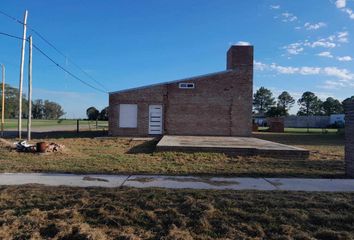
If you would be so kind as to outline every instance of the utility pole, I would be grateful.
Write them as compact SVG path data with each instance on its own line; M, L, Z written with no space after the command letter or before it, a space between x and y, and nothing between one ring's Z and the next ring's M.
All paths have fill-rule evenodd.
M27 140L30 141L31 139L31 133L32 107L32 36L29 36L29 53L28 72L28 112L27 131Z
M2 63L2 107L1 124L1 135L3 138L4 134L4 126L5 120L4 122L5 115L4 117L5 113L5 67Z
M22 45L21 54L20 71L19 90L19 102L18 129L18 136L20 140L22 137L22 97L23 77L24 65L25 49L26 39L27 21L28 11L26 10L24 15L23 28L23 34Z

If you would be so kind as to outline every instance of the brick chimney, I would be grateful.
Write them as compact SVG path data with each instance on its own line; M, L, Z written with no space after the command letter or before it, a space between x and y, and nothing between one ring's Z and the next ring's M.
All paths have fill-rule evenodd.
M227 69L237 69L237 68L246 66L253 67L253 46L249 45L243 46L245 45L232 45L227 52Z

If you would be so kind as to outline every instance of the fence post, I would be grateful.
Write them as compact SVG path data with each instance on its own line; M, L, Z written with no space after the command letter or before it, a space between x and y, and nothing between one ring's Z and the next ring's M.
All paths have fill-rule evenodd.
M77 119L77 133L79 133L79 119Z

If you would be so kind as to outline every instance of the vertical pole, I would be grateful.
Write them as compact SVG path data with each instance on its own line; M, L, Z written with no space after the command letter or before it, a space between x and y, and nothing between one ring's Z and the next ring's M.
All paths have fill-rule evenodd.
M4 122L5 115L4 117L5 113L5 67L2 63L2 110L1 115L2 113L1 118L1 136L4 136L4 123L5 121Z
M29 36L29 51L28 76L28 112L27 131L27 140L30 141L31 139L31 133L32 107L32 36Z
M77 119L77 133L79 133L79 119Z
M18 129L18 136L20 140L22 137L22 95L23 77L24 65L25 49L26 39L27 21L28 11L26 10L24 15L23 28L23 35L21 53L20 71L19 90L19 102Z

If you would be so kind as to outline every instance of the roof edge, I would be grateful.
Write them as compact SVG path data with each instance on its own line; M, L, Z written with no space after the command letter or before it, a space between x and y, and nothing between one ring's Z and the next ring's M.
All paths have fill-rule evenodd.
M142 86L138 87L130 88L116 91L112 92L109 92L109 95L114 94L120 93L137 90L153 87L163 85L175 83L182 81L195 80L199 78L211 76L223 73L232 72L236 70L234 69L227 69L229 70L225 70L211 73L207 74L199 75L176 80L164 82L152 84Z

